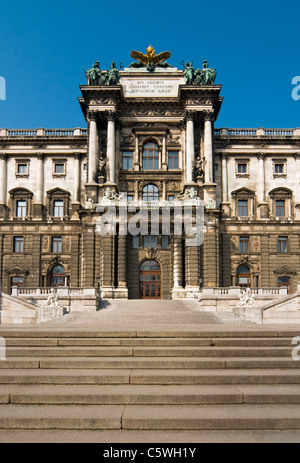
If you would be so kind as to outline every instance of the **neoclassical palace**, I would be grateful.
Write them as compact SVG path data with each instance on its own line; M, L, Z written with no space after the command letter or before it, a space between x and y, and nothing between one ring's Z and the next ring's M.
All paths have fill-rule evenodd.
M102 298L161 298L166 299L189 297L204 287L227 287L231 286L268 287L288 286L290 292L295 291L300 271L300 129L247 129L219 128L216 124L222 103L221 86L215 83L215 73L204 60L202 69L195 69L191 63L182 63L183 70L168 65L168 52L156 55L150 46L146 54L136 52L131 55L137 60L123 70L117 69L114 62L108 71L101 71L97 62L86 73L87 83L81 86L80 106L87 124L86 128L60 129L0 130L0 275L3 292L10 293L13 286L33 288L64 286L75 288L101 288ZM120 233L121 226L117 216L113 234L101 234L96 226L103 211L98 206L112 204L118 209L121 197L128 206L149 207L155 202L158 208L157 222L158 232L153 234L151 227L143 234ZM200 245L187 246L185 230L175 230L172 202L180 198L188 199L192 190L204 206L204 238ZM170 211L170 228L166 231L162 225L162 211L167 203Z

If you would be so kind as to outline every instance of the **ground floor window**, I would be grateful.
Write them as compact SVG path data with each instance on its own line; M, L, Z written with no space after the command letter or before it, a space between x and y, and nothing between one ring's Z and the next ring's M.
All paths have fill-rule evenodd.
M53 267L50 274L50 286L53 287L65 286L66 285L66 281L65 270L63 266L59 265L58 265L54 267Z
M290 293L290 277L278 277L278 281L277 283L278 287L286 286L288 289L288 293Z
M249 268L245 265L241 265L237 268L236 273L236 286L245 287L250 287L251 285L251 276Z

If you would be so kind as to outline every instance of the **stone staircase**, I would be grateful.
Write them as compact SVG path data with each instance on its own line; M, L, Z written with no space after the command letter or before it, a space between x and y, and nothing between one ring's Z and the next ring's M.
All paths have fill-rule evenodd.
M231 430L237 432L244 430L269 431L300 430L300 361L292 360L292 337L300 335L300 331L288 326L272 327L216 325L203 324L186 327L178 324L177 328L159 325L152 329L120 327L80 327L75 324L66 326L14 327L0 328L0 336L4 337L6 344L6 360L0 361L0 430L74 430L118 430L122 432L137 430L220 431Z

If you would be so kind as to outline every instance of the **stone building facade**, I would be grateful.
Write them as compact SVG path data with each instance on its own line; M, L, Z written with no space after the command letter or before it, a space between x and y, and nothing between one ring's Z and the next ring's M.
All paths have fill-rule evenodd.
M103 298L170 298L195 297L201 287L235 286L272 287L287 285L291 293L295 291L300 268L300 129L239 129L217 128L216 123L223 99L220 85L187 83L184 71L171 67L156 67L150 71L145 67L123 69L117 83L98 85L82 85L79 100L88 128L17 130L0 129L0 274L3 292L10 293L12 286L35 287L65 286L101 288ZM147 234L122 234L119 215L114 222L114 233L103 235L97 228L100 218L112 204L119 213L120 199L125 201L129 220L134 215L128 208L150 207L153 202L158 206L158 234L152 234L149 224ZM187 235L175 231L172 202L180 197L186 200L192 190L204 208L204 238L200 245L187 246ZM166 233L162 226L162 211L167 203L170 210L170 228ZM190 203L194 215L196 202Z

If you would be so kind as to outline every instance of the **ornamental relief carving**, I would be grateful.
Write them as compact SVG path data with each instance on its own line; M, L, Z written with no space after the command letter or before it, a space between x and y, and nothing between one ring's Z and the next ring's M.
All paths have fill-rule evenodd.
M90 104L93 105L99 105L97 104L106 105L114 105L116 103L115 99L109 98L98 98L100 99L96 99L90 100Z
M158 117L165 117L163 116L179 117L183 115L183 111L180 109L148 109L144 108L146 109L141 109L137 110L131 109L126 110L126 112L120 114L122 118L123 117Z

